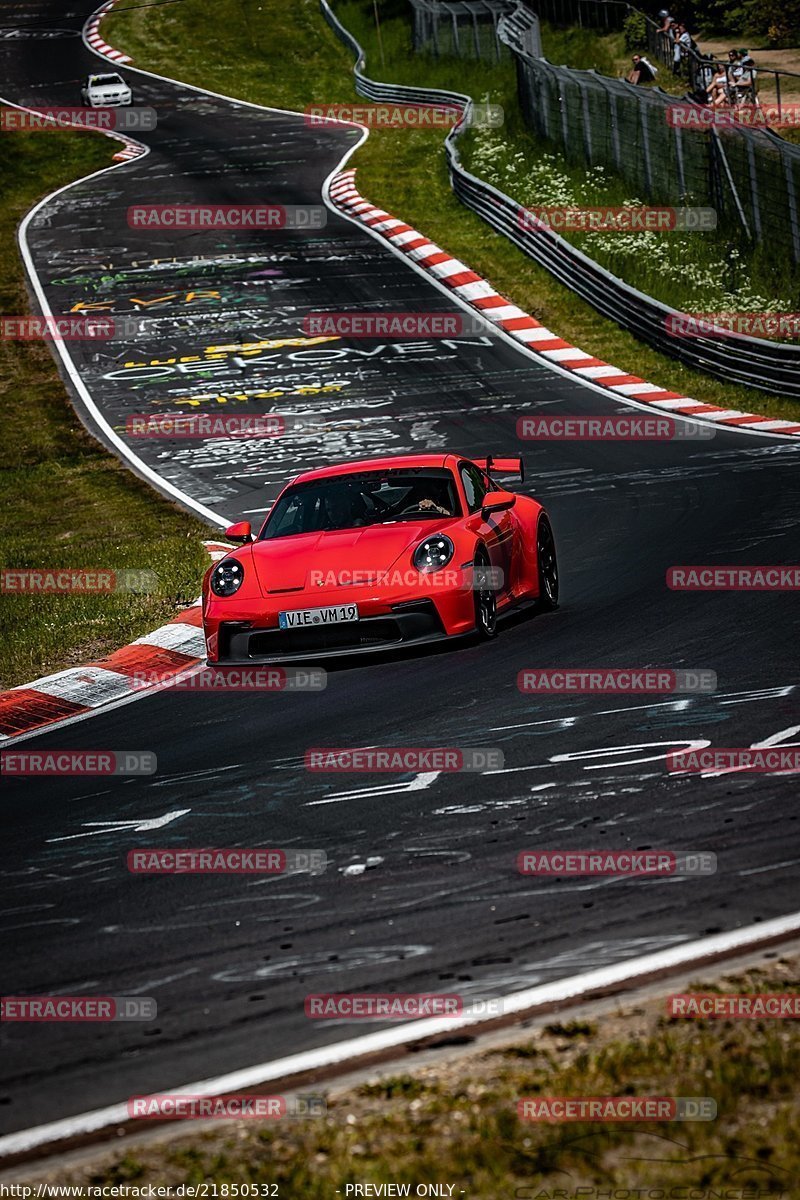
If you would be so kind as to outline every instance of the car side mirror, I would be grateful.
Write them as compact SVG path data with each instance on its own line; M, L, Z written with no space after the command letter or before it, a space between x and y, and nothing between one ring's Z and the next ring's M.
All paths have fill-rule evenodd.
M251 523L247 521L240 521L228 527L225 531L225 537L234 542L249 542L252 538Z
M484 518L491 514L506 511L513 507L516 503L516 495L507 491L501 490L495 491L487 492L483 499L481 512Z

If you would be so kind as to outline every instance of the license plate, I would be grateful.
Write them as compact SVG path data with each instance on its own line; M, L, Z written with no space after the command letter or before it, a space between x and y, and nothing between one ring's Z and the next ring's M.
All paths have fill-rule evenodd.
M321 608L315 608L304 610L292 610L279 613L279 626L283 629L290 629L359 621L358 607L355 603Z

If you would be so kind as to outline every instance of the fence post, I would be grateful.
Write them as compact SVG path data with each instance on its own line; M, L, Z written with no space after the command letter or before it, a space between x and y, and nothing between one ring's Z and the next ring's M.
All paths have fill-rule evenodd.
M682 139L682 131L675 125L673 129L675 144L676 162L678 181L679 194L682 204L686 196L685 173Z
M749 237L752 237L748 222L732 175L728 161L723 148L720 136L717 130L712 128L711 132L712 138L723 167L734 201L740 221Z
M569 129L568 116L566 107L565 84L562 80L559 74L557 80L559 90L558 93L561 115L562 131L562 137L565 154L567 154L569 145Z
M613 91L609 91L611 136L613 158L615 168L619 170L621 160L619 130L617 112L617 99L616 95Z
M536 81L535 88L537 107L537 111L540 115L540 121L535 123L540 132L547 140L551 140L549 102L549 90L552 84L552 77L542 70L536 77L532 71L530 64L526 64L528 81L530 85L528 94L532 96L534 92L534 77ZM547 92L547 101L542 103L542 92Z
M752 138L747 138L748 163L750 182L751 200L755 237L759 243L762 239L762 227L760 209L758 182L756 167L754 142Z
M786 179L788 204L789 208L789 222L792 239L794 262L800 262L800 227L798 223L798 215L797 198L791 160L787 154L782 154Z
M583 140L585 159L590 167L593 163L592 143L588 99L588 92L586 86L582 83L578 82L581 98L583 121Z
M650 152L649 129L647 114L647 105L643 103L639 104L640 114L640 120L642 131L643 159L645 170L645 188L648 199L652 199L652 172Z

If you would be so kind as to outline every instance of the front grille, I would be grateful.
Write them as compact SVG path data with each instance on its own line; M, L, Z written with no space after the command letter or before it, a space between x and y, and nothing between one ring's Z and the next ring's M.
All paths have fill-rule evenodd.
M355 622L295 629L256 629L237 623L223 623L220 630L220 661L264 660L279 657L351 650L355 651L396 646L405 642L443 634L443 629L434 605L429 600L397 605L391 614L367 618Z
M384 644L388 645L402 640L402 635L396 620L389 617L345 624L313 627L299 629L275 630L256 632L249 637L249 656L258 657L275 653L280 654L303 653L309 651L339 649L349 647L357 648Z

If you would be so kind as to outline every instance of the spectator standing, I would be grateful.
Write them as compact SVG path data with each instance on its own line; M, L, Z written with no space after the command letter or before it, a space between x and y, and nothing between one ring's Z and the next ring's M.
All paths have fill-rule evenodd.
M667 9L663 9L658 12L658 17L661 23L656 32L657 38L656 45L658 54L664 62L669 62L671 58L674 39L674 27L676 22Z
M658 12L658 17L661 21L661 25L657 31L659 34L670 35L672 28L675 23L675 19L670 14L668 10L663 9Z
M679 75L683 58L687 55L692 46L692 39L685 24L679 22L674 28L673 61L672 69L674 74Z

